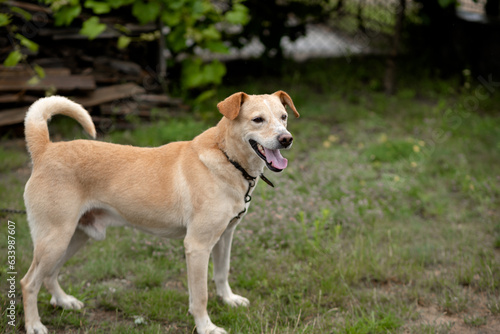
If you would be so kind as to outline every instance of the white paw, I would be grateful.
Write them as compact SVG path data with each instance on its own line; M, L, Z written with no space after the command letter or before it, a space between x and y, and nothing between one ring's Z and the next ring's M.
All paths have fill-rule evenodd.
M207 326L207 327L203 333L204 334L227 334L227 332L222 328L215 326L217 325L211 324L209 325L211 326Z
M233 307L242 306L248 306L250 303L248 299L244 297L234 294L229 295L231 296L226 297L222 297L222 298L224 302L225 303Z
M66 295L62 296L52 296L50 303L54 306L59 306L67 310L79 310L83 308L84 304L80 301L74 297L69 295Z
M198 326L197 324L197 333L200 334L227 334L227 332L222 328L218 327L211 322L209 318L206 318L206 319L199 322L196 322L201 324Z
M48 334L48 330L47 329L39 320L38 322L36 322L32 325L27 325L25 326L26 332L28 334Z

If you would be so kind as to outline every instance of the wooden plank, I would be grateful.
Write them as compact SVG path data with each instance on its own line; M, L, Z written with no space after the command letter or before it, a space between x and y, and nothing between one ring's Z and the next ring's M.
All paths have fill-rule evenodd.
M31 69L24 66L6 67L0 65L0 78L10 77L17 76L28 76L30 79L34 75L34 71ZM71 72L69 68L59 67L61 68L54 68L44 67L44 71L46 75L63 76L70 76Z
M31 103L35 102L38 98L39 97L29 95L11 94L2 94L4 95L0 95L0 103Z
M161 94L141 94L134 97L134 98L137 102L151 105L156 106L177 106L183 103L182 99L178 98L173 98L167 95Z
M11 125L21 123L24 121L24 118L29 106L24 106L26 107L22 107L4 110L0 111L0 126Z
M65 92L77 90L87 91L94 90L96 87L94 78L90 75L80 75L60 76L48 75L37 84L31 85L28 82L32 76L20 75L15 77L6 77L0 76L0 92L25 91L32 91L43 92L50 88L55 88L58 92L61 91Z
M125 83L127 84L116 85L100 88L97 89L84 97L77 97L73 98L74 101L80 104L85 107L91 107L99 105L104 103L122 99L127 98L133 96L137 94L142 94L146 91L141 87L136 84L132 83Z
M7 4L10 6L15 6L29 11L38 12L44 12L48 14L52 14L52 12L49 8L41 6L35 4L27 3L23 1L11 1Z

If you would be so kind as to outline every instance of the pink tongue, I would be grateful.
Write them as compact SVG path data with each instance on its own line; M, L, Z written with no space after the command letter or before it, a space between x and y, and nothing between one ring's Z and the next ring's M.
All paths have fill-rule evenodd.
M271 149L264 148L267 161L269 163L274 167L280 169L285 169L287 166L287 159L283 157L282 156L279 150L269 150Z

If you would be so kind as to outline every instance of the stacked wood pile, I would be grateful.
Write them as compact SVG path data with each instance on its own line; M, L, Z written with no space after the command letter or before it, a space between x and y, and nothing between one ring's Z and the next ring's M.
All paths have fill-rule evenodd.
M6 127L21 124L29 105L41 97L54 94L67 96L84 106L91 114L95 122L113 123L114 127L130 127L126 116L134 115L142 119L151 120L153 116L160 114L173 114L186 111L188 107L179 99L169 97L164 90L165 75L158 64L165 61L160 55L158 41L133 43L125 50L119 50L116 45L118 34L111 29L92 41L78 34L79 29L74 27L55 27L47 7L28 2L16 1L16 5L30 12L34 15L42 13L44 24L37 27L31 34L30 39L39 44L39 52L29 54L27 61L14 67L0 66L0 132L4 132ZM136 26L128 24L119 18L108 17L104 20L111 28L117 21L124 25L133 33L138 34L157 30L156 26ZM12 49L12 43L0 33L0 61L2 61ZM43 68L45 76L37 78L34 68L35 64Z

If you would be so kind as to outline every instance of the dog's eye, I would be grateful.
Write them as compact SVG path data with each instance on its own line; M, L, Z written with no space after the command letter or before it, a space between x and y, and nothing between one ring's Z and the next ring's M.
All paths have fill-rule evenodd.
M287 115L285 114L283 114L281 118L284 122L285 121L287 120Z
M256 123L260 123L264 122L264 119L261 117L255 117L257 118L253 118L252 121Z

